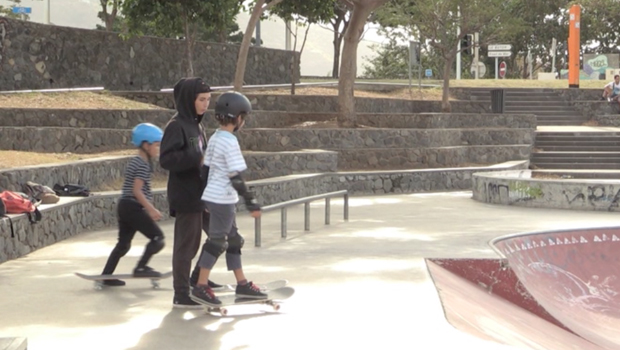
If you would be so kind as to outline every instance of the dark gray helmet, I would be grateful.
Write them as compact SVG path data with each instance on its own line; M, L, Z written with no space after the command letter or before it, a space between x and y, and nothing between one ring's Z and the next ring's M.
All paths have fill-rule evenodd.
M225 92L219 96L216 102L215 109L215 114L218 115L231 118L235 118L241 114L249 114L252 110L251 102L249 100L246 96L238 92Z

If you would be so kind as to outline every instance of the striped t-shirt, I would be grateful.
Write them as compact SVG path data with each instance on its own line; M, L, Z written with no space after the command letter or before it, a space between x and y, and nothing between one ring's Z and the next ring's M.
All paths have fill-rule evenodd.
M248 168L241 152L239 144L236 136L229 132L224 130L218 129L209 140L204 160L204 164L210 168L207 185L202 196L202 200L220 204L234 204L238 202L239 198L237 192L232 186L229 175L236 172L242 172Z
M144 183L141 191L150 202L153 198L151 190L151 175L152 171L149 163L139 156L136 156L131 159L128 164L125 173L125 177L122 188L121 198L126 199L131 199L137 201L137 200L133 194L133 188L135 179L142 179Z

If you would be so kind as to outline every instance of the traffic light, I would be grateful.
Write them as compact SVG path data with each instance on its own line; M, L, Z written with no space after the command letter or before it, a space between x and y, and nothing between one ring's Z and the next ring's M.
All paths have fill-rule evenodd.
M472 55L473 53L473 35L469 34L466 34L461 40L461 48L463 53L467 55Z

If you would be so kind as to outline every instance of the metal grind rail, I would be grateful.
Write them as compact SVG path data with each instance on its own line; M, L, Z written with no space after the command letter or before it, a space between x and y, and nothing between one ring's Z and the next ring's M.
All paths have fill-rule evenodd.
M287 209L288 207L300 204L304 204L304 231L310 231L310 203L316 200L325 199L325 225L329 225L331 220L331 198L343 196L344 202L344 220L348 222L349 214L349 196L347 190L341 190L322 194L305 197L271 205L261 208L261 212L267 212L279 209L281 210L281 238L287 238ZM261 217L255 219L255 247L261 247Z

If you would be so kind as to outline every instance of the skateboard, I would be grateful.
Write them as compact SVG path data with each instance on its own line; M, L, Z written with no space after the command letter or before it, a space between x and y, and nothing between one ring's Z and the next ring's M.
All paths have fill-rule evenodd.
M172 276L172 271L169 272L162 273L160 277L135 277L131 274L93 275L88 275L76 272L75 275L82 278L87 280L94 281L94 288L97 290L102 290L104 286L103 281L109 279L117 279L121 280L132 279L150 279L153 289L159 289L160 285L159 280L161 279L168 278Z
M289 298L294 294L295 290L291 287L281 287L268 291L267 298L262 299L239 297L233 294L218 295L218 299L221 301L221 305L215 306L206 303L198 299L191 299L205 306L205 311L208 313L218 313L225 317L228 313L227 307L236 305L257 304L263 304L271 306L275 312L280 309L280 302Z
M276 280L264 284L256 283L262 292L266 292L284 287L288 284L288 280ZM214 289L214 292L218 293L219 292L235 292L237 284L226 284L220 289Z

